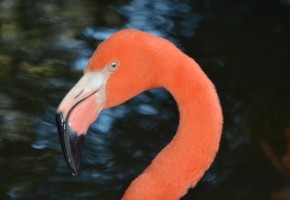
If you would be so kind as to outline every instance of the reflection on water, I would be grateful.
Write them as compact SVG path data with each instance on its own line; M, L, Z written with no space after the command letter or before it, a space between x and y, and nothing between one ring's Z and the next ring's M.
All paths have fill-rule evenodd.
M190 6L188 0L172 0L156 1L152 0L148 1L138 0L132 0L129 4L124 6L118 11L127 18L127 22L125 27L132 27L150 32L163 37L169 37L169 34L182 36L185 37L192 37L199 24L202 19L198 12L193 12L193 7Z
M81 75L87 61L97 45L114 32L123 28L138 28L168 38L198 61L215 84L221 98L225 120L224 132L220 151L215 163L198 186L182 199L267 199L281 197L278 191L289 183L289 178L276 168L271 159L266 158L270 154L279 160L286 152L286 142L283 133L290 116L289 71L290 34L287 9L290 7L288 1L236 1L232 3L223 1L193 1L181 0L143 1L139 0L98 2L90 0L56 1L18 1L1 0L0 5L0 179L5 181L0 186L0 199L119 199L129 184L150 162L155 155L168 143L175 133L178 120L177 108L171 96L165 90L157 89L144 93L120 106L103 112L97 122L93 124L88 135L83 153L82 173L76 177L71 176L60 151L54 120L55 109L65 94Z

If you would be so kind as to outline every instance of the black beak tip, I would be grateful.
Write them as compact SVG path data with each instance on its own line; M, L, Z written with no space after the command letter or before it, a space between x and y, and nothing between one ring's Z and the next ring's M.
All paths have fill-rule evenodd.
M59 138L62 149L67 165L72 171L72 175L75 176L78 174L80 163L81 153L85 139L85 134L78 134L72 130L70 126L68 125L67 120L64 119L63 113L57 113L56 116L56 123L58 131Z
M55 118L56 122L57 128L59 134L62 134L65 128L65 122L64 117L62 112L58 113L57 112Z

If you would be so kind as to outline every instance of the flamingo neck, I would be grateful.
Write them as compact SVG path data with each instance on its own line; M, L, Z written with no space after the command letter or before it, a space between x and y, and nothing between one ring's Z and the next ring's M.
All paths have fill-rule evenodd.
M130 200L147 199L154 200L161 199L163 200L178 199L185 195L187 191L190 187L194 187L204 174L213 161L218 149L222 128L222 114L217 94L213 85L200 68L193 60L186 56L181 56L184 58L174 66L161 78L163 85L173 96L177 103L180 116L179 125L176 134L173 139L154 159L147 169L138 177L133 181L123 196L123 200Z

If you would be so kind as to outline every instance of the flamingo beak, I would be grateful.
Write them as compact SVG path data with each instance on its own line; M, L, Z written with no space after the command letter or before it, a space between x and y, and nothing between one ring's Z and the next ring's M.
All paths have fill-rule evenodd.
M80 165L81 153L87 132L90 126L95 120L99 114L103 107L106 102L106 92L105 88L108 77L108 73L104 72L86 72L76 85L72 88L62 101L57 110L56 121L60 142L65 159L68 166L72 171L72 175L77 175Z
M85 140L85 136L84 134L79 136L78 135L77 133L70 129L67 129L67 123L64 118L62 113L57 113L56 116L56 122L59 135L59 138L64 156L68 167L72 170L72 176L76 176L79 170L81 153L82 148Z

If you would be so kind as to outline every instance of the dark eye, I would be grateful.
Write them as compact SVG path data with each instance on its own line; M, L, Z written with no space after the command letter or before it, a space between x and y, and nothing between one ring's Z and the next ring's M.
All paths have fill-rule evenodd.
M117 63L112 63L111 66L113 68L117 67Z
M114 71L118 68L118 64L119 63L113 62L109 64L109 67L108 67L110 71Z

